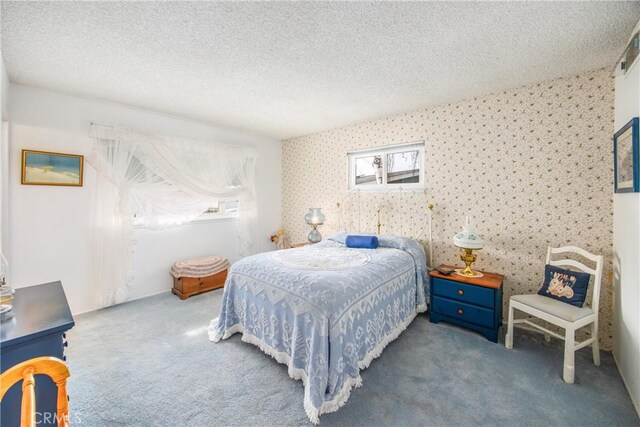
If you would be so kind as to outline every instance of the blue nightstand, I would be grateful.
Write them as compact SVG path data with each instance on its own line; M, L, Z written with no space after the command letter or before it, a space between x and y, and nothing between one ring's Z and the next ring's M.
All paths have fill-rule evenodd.
M502 300L504 276L498 274L483 272L484 276L477 278L469 278L455 274L443 275L434 270L428 273L431 277L430 308L430 322L435 323L445 321L480 333L493 342L497 342L498 333L502 320ZM453 269L453 267L444 265L440 268Z

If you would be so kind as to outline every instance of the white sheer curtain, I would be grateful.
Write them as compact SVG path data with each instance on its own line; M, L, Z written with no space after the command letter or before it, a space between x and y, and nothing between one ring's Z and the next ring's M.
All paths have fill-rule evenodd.
M91 255L93 280L100 306L115 304L126 299L128 287L132 280L133 221L134 215L139 218L141 226L152 229L160 229L184 224L200 215L208 208L226 200L239 200L240 233L239 238L240 255L248 255L255 252L256 236L255 171L257 152L254 148L207 141L148 134L124 128L92 124L89 132L94 141L93 151L88 160L97 171L97 178L93 216Z

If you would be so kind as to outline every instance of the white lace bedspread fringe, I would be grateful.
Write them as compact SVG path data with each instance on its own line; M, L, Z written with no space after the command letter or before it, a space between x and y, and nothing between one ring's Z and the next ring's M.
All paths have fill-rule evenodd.
M216 333L217 318L211 321L208 330L209 340L216 343L229 337L236 333L242 333L242 341L255 345L262 351L276 360L277 362L288 366L288 373L291 378L302 381L305 387L304 408L309 419L315 425L319 424L319 416L325 413L335 412L341 407L345 405L350 396L352 389L361 387L363 383L359 371L366 369L375 358L379 357L386 346L397 338L409 325L419 313L426 311L426 305L417 307L416 311L391 332L358 363L359 372L356 378L348 376L340 391L332 400L324 402L320 408L313 406L309 394L309 387L307 387L307 375L304 369L292 367L291 358L287 353L276 350L264 341L245 330L241 324L236 324L221 333Z

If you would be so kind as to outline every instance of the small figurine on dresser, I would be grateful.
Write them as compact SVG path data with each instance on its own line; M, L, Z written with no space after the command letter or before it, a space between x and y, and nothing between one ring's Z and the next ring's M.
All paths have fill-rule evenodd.
M289 239L284 229L280 228L278 230L276 234L272 235L270 239L272 243L276 243L276 248L277 250L286 249L290 247L289 243Z
M0 253L0 316L4 316L4 315L12 310L13 306L13 300L15 291L6 283L6 278L8 267L8 263L5 257Z

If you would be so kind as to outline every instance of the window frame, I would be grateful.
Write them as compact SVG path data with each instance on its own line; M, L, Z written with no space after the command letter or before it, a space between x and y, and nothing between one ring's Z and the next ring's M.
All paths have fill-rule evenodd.
M355 192L363 191L367 192L388 191L392 190L401 191L420 191L426 189L425 174L426 165L425 150L425 142L423 140L406 143L356 150L347 151L347 172L348 192ZM388 159L387 155L407 152L408 151L418 151L419 183L407 183L389 184L387 181ZM382 160L382 168L383 180L382 184L362 184L356 185L356 159L364 157L372 157L375 156L381 156Z
M224 220L231 220L239 218L239 204L240 202L236 200L228 201L238 203L238 207L233 211L227 212L226 205L227 201L218 201L218 212L204 212L199 216L190 221L190 223Z

